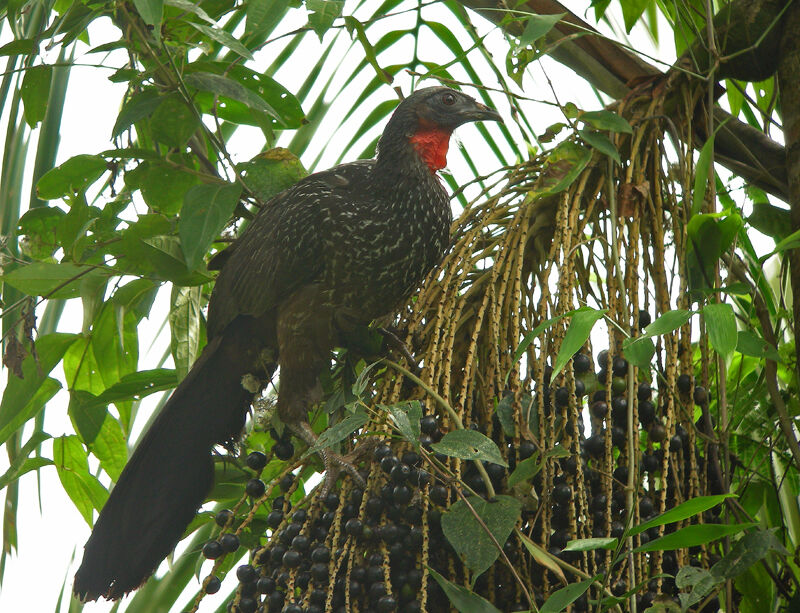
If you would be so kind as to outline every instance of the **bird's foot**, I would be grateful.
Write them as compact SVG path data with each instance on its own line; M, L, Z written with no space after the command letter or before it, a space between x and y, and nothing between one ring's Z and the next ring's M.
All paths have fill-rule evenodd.
M366 488L366 482L357 469L358 464L366 458L377 443L377 439L373 440L373 436L359 444L348 455L341 455L333 452L329 449L321 449L317 452L323 462L325 469L325 474L319 495L324 497L332 490L342 471L347 472L360 488ZM301 422L296 424L287 424L290 430L311 448L317 444L319 438L307 422Z

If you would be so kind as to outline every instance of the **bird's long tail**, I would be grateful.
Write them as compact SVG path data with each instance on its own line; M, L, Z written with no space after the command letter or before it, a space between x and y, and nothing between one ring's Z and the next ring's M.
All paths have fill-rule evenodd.
M190 372L176 389L137 446L100 514L85 548L82 564L75 576L74 593L83 600L94 600L100 597L116 599L141 585L175 546L212 487L213 481L213 462L211 452L214 445L231 440L240 433L253 393L242 388L242 376L248 372L246 354L253 343L247 326L233 326L208 344Z

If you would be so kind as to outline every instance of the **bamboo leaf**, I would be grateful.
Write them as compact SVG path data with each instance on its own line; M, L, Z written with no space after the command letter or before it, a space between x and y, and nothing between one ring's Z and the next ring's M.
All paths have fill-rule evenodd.
M45 117L46 110L52 78L52 66L46 65L37 65L26 70L21 87L21 95L23 103L26 122L29 126L34 127Z
M583 307L571 313L571 319L569 327L565 335L553 366L553 372L551 376L551 380L555 379L567 363L581 348L588 338L595 323L604 316L607 309L598 310L587 307Z
M239 55L249 60L254 60L253 56L250 50L245 46L231 34L227 31L200 24L189 22L190 25L213 40L227 47Z
M178 223L179 234L187 268L191 271L197 267L232 215L242 190L241 185L230 183L193 186L187 193Z

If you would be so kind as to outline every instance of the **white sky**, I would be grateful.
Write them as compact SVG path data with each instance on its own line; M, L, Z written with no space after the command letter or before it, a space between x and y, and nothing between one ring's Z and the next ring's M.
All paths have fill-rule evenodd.
M0 592L0 611L54 611L64 583L70 585L90 529L64 493L53 466L39 471L39 482L33 472L20 480L20 504L18 514L19 550L10 557ZM71 73L62 128L58 164L79 153L93 153L112 147L109 138L124 90L124 84L113 84L107 80L110 70L76 67ZM157 331L168 308L169 288L165 287L159 294L152 316L140 328L140 368L152 368L169 345L169 333ZM546 58L544 63L562 102L572 101L585 108L596 108L599 104L590 89L570 71ZM54 437L74 432L66 416L67 393L62 391L47 407L45 430ZM259 132L242 130L231 139L229 149L237 162L247 160L261 150L264 141ZM298 62L277 75L277 80L291 91L300 85L306 74L297 64L312 63L318 59L311 40L304 55L298 54ZM538 65L532 65L525 91L534 98L553 99ZM532 115L538 133L561 119L559 110L546 105L536 105ZM107 19L92 23L89 33L93 45L116 39L117 35ZM81 319L80 301L72 300L64 316L62 330L79 332ZM466 126L458 136L472 151L482 143L473 126ZM502 67L506 51L502 37L496 33L489 38L489 47L495 49L496 62ZM334 141L322 157L321 168L335 162L340 150ZM76 62L97 63L99 56L85 54L87 47L79 43ZM636 35L637 47L655 55L647 35ZM294 10L294 22L283 27L288 30L305 24L305 13ZM670 41L662 41L661 57L668 61L675 55ZM258 54L254 66L265 65L275 49L271 48ZM207 597L200 611L214 611L220 598ZM98 603L86 608L93 613L110 611L110 603ZM466 168L456 166L451 152L451 168L457 176L467 176ZM117 67L123 64L124 58L111 55L104 63ZM344 128L344 132L357 127L361 119L355 116ZM4 452L0 457L0 475L9 467ZM145 402L143 411L152 410L156 400L152 396ZM312 148L303 160L308 165L318 152ZM4 26L0 43L9 41L8 28ZM52 445L46 442L43 455L52 456ZM400 83L407 92L410 79L403 76ZM140 426L146 421L144 413L138 421ZM669 28L662 27L661 32L669 34ZM224 585L219 595L228 593ZM37 493L42 492L41 508ZM190 594L198 587L192 583ZM67 611L67 602L60 608Z

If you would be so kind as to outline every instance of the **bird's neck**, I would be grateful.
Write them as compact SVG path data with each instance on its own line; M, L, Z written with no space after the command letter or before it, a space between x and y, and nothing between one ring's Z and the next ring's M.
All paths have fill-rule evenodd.
M447 154L451 135L451 131L447 130L435 125L421 125L418 129L409 139L409 141L416 152L428 167L431 173L435 173L446 166L447 162Z

